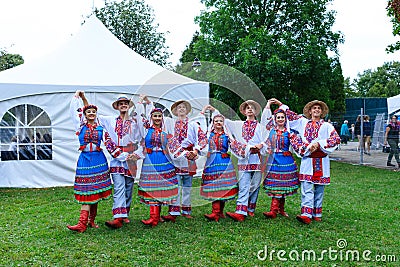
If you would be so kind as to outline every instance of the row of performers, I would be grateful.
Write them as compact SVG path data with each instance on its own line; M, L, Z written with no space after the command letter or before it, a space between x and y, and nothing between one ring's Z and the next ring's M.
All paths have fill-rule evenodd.
M212 202L212 213L203 215L209 220L217 221L225 216L223 209L226 201L237 198L236 212L226 212L226 215L236 221L244 221L247 216L254 216L263 170L266 174L263 185L268 195L272 198L270 211L262 213L268 218L274 218L279 214L288 217L284 209L286 197L295 194L301 184L302 199L301 214L296 217L302 223L309 224L313 220L320 221L322 216L322 204L325 185L330 184L330 170L328 154L333 151L340 142L340 138L331 124L325 123L323 119L328 112L328 107L324 102L316 100L310 102L304 107L303 115L298 115L276 99L269 99L262 113L260 124L255 118L261 113L261 106L253 100L247 100L240 105L239 110L246 117L246 121L234 121L226 118L210 105L205 106L201 113L212 111L212 124L204 130L197 121L206 119L201 115L194 120L187 117L191 112L191 104L185 100L180 100L171 105L171 112L176 118L164 117L162 109L156 108L147 96L141 95L133 113L129 113L129 109L136 105L125 96L119 96L112 104L113 108L119 111L119 116L103 116L97 114L97 107L88 103L83 91L77 91L71 101L70 110L79 140L81 152L77 164L74 188L75 200L82 205L78 224L66 227L73 231L84 232L87 226L97 228L95 221L98 201L111 197L113 184L113 219L104 223L115 230L130 222L128 218L132 201L132 194L137 160L143 159L140 175L138 192L141 202L150 206L150 218L141 222L146 225L155 226L160 222L167 221L174 222L179 215L191 219L191 195L192 179L197 170L196 161L200 155L207 157L203 171L200 194L204 198ZM110 167L100 146L102 140L111 156ZM299 172L291 151L290 146L302 160ZM238 158L238 177L229 155L228 151ZM168 215L160 216L162 205L168 205ZM275 104L280 107L272 113L271 104ZM266 164L261 164L264 155L268 155ZM129 114L135 114L132 118Z

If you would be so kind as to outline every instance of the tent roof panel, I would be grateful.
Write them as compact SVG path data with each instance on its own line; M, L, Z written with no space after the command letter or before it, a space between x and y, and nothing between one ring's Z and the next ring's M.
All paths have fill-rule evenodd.
M12 69L0 72L0 83L39 84L68 85L84 85L88 86L105 85L124 85L161 84L174 84L195 82L193 80L165 69L153 62L143 57L132 50L123 43L116 37L104 26L100 20L93 15L83 25L80 31L56 51L36 61L23 64Z

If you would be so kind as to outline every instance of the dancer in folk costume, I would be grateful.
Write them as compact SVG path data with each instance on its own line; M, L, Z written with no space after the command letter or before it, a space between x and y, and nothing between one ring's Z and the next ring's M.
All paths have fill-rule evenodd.
M161 206L175 204L178 192L178 178L176 174L175 166L172 163L169 154L167 145L168 141L168 135L163 127L163 114L162 110L158 108L154 108L150 114L150 122L146 121L144 125L146 129L144 141L144 153L139 150L131 156L134 159L144 158L140 176L138 193L141 202L150 206L150 218L147 220L142 220L142 223L146 225L155 226L159 223L160 219Z
M225 116L218 114L213 117L211 129L208 136L208 145L201 149L201 154L206 156L207 158L203 172L200 194L204 199L212 201L212 213L203 215L210 221L217 221L221 218L225 218L223 211L224 210L225 202L232 199L237 196L238 190L236 172L232 163L230 156L227 152L231 149L237 149L239 146L234 139L229 137L224 128Z
M71 230L79 232L83 232L87 230L87 225L94 228L99 228L95 221L97 211L98 201L111 197L112 187L107 160L100 146L104 133L103 127L97 123L97 107L94 105L90 105L86 102L82 110L79 99L82 95L82 91L77 91L71 101L70 108L71 117L75 125L76 133L78 137L80 145L79 149L81 152L77 163L75 180L74 185L74 192L75 198L78 203L82 204L80 216L78 224L73 226L66 226Z
M125 95L121 95L112 103L112 107L119 112L119 116L98 116L100 124L104 127L107 132L106 139L113 142L108 142L107 149L110 153L112 157L110 163L110 171L114 185L113 206L112 210L114 219L104 223L109 227L114 229L123 227L123 223L129 223L130 221L128 217L132 200L132 194L134 182L134 178L136 175L136 169L134 165L130 170L127 162L127 158L136 148L137 143L140 141L140 128L137 124L137 118L133 118L129 116L129 109L134 106L133 102ZM85 99L83 95L83 100Z
M285 198L296 193L299 186L298 171L295 161L289 149L291 143L289 127L284 110L280 109L275 110L273 114L271 112L270 105L275 102L269 99L263 113L261 121L269 132L267 139L265 140L263 149L266 149L269 155L268 157L266 171L266 177L264 180L264 188L268 196L272 197L270 211L262 213L268 218L276 218L277 214L280 214L285 217L289 217L284 208L285 204Z
M175 204L169 207L169 215L161 217L166 221L170 221L175 222L177 216L181 215L187 218L192 218L191 213L191 193L193 177L196 173L197 168L195 159L198 157L199 147L196 145L199 143L198 136L203 134L197 123L189 120L188 115L192 109L191 104L185 100L177 100L171 107L172 114L177 117L177 119L167 118L169 117L164 118L166 131L172 135L168 145L171 153L176 155L173 158L173 162L176 168L179 184L178 198ZM205 143L207 141L203 138Z
M301 191L302 195L301 202L301 215L297 215L297 220L306 224L310 224L312 219L316 221L321 221L322 215L322 206L325 186L330 184L330 162L328 154L334 151L340 143L340 137L333 126L329 123L325 122L323 119L329 112L328 106L323 101L315 100L306 104L303 110L304 117L290 110L284 105L280 101L276 100L281 109L286 110L286 115L289 120L290 128L299 132L299 134L291 136L293 140L292 145L297 154L302 157L299 175L299 179L301 183Z
M237 144L241 144L245 146L240 146L233 150L232 151L237 158L238 156L239 184L239 189L236 210L234 213L230 212L226 212L227 215L236 221L244 221L247 215L254 216L262 176L261 169L261 156L260 149L262 148L263 136L263 128L256 119L256 116L261 112L261 106L256 102L252 100L247 100L240 105L239 109L242 114L246 116L246 121L234 121L227 119L225 121L226 128L232 135L234 139L238 141ZM211 106L211 111L218 113L220 113Z

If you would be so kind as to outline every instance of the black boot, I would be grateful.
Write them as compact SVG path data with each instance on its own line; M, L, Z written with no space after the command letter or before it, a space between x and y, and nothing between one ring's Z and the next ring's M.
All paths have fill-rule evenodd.
M392 167L396 166L395 165L388 161L387 164L387 166Z

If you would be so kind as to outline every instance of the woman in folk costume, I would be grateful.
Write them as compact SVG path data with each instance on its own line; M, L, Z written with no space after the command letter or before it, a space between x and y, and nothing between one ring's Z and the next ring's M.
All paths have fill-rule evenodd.
M75 180L74 185L74 192L75 198L78 203L82 204L80 216L78 224L73 226L67 226L70 230L80 232L86 231L88 223L90 227L99 228L95 223L95 219L97 212L97 206L99 201L111 197L112 187L107 160L100 146L102 140L104 136L104 131L102 126L98 125L96 117L97 113L97 107L86 103L82 110L79 99L82 95L82 91L77 91L70 103L70 109L71 117L74 122L80 145L79 149L81 152L77 163Z
M167 145L168 141L168 136L163 127L163 114L162 110L158 108L154 108L150 114L150 122L146 121L144 125L147 131L144 140L144 151L139 150L131 156L134 159L144 158L140 176L138 193L141 202L150 206L150 218L147 220L142 220L142 223L146 225L155 226L159 223L160 219L161 206L175 204L178 192L178 179L176 173L175 168L170 159Z
M275 110L273 114L271 112L270 106L274 101L269 99L263 113L261 121L269 132L268 136L264 144L264 149L266 149L269 155L267 162L266 177L264 181L264 188L268 196L272 197L270 211L262 213L268 218L276 218L278 213L285 217L289 217L284 209L285 203L285 198L296 193L299 186L298 173L297 166L291 152L289 151L290 145L290 131L284 110L280 109Z
M164 119L166 131L172 135L168 145L171 154L175 154L173 164L174 162L179 183L179 189L177 202L169 207L169 215L162 218L166 221L170 221L175 222L177 216L181 215L187 218L192 218L191 213L191 190L193 177L196 173L197 168L195 159L197 158L199 148L197 147L199 134L201 135L200 126L195 122L189 120L188 115L192 109L191 104L185 100L177 100L171 107L172 114L178 118L175 119L166 117ZM182 154L182 150L191 152L189 153L184 153L186 156L177 156Z
M212 213L203 215L210 221L217 221L221 218L225 218L223 211L226 201L235 198L238 192L236 173L229 154L227 153L231 146L232 145L237 147L236 141L229 137L224 128L225 116L218 114L213 117L211 129L208 138L208 145L201 150L201 154L207 156L207 158L203 172L200 194L205 199L212 201Z
M240 105L239 109L242 114L246 116L246 121L233 121L226 118L225 123L226 129L231 133L233 138L239 142L236 143L245 145L231 151L238 157L239 183L239 189L236 210L234 213L230 212L225 213L235 221L244 221L247 215L254 216L262 176L261 171L261 155L260 150L262 147L262 142L264 141L263 134L264 128L257 122L256 117L261 111L261 106L256 102L252 100L247 100ZM212 107L211 107L213 112L220 113Z
M310 224L312 219L316 221L321 221L322 215L322 208L325 185L330 184L330 161L328 155L335 150L340 143L340 137L331 123L326 123L323 119L329 112L328 106L324 102L317 100L311 101L304 106L303 113L305 117L298 115L280 102L277 99L275 102L285 111L290 124L290 128L299 132L299 134L291 136L293 148L302 159L299 174L299 179L301 183L301 191L302 195L301 202L301 215L296 216L297 220L305 224Z

